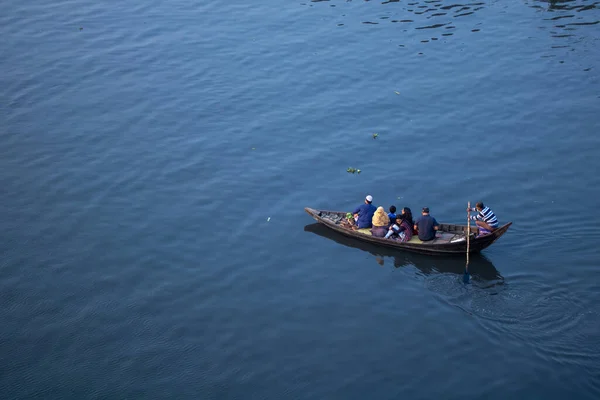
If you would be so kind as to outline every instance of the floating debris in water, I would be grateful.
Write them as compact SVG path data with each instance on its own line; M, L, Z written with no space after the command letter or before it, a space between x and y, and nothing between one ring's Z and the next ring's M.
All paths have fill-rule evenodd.
M347 170L348 173L352 173L352 174L356 173L360 174L362 170L350 167Z
M250 149L254 150L257 148L253 147Z
M395 94L399 95L401 94L397 91L395 91Z
M376 138L380 135L377 133L373 133L373 139L378 139Z
M269 216L267 219L267 222L269 222L271 218Z

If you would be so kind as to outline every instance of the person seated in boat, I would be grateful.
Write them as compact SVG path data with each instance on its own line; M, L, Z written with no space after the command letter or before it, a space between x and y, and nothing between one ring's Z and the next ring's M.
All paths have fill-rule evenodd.
M478 213L469 217L475 222L479 229L479 233L478 236L486 235L494 231L498 228L499 224L496 216L492 210L481 202L477 202L475 207L470 209L468 207L466 211L474 211Z
M435 218L430 215L428 207L423 207L422 211L422 215L416 220L414 224L414 228L418 233L418 238L422 241L429 241L435 239L436 235L436 231L439 229L439 225Z
M388 216L390 221L390 225L394 224L395 221L397 216L396 215L396 209L395 205L391 205L389 209L389 211Z
M414 222L411 209L408 207L404 207L401 212L402 215L405 215L408 222L412 229Z
M385 211L383 207L379 206L376 210L372 218L372 225L371 232L373 236L378 237L384 237L388 231L389 222L389 218Z
M415 223L412 216L412 212L410 208L411 207L403 207L401 211L400 210L400 215L404 216L410 227L411 232L411 236L417 233L417 232L413 230L413 226ZM396 222L397 217L392 220L390 220L390 229Z
M402 242L406 242L411 240L413 235L413 225L412 216L409 211L409 213L404 213L396 217L396 222L389 229L385 237L386 239L390 238Z
M372 205L373 198L371 195L367 195L363 204L357 207L352 213L354 217L355 225L355 229L370 228L372 225L372 219L374 214L376 210L376 206Z

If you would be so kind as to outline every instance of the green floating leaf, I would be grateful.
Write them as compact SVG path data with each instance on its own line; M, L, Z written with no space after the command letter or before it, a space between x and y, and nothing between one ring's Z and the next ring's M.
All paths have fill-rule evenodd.
M373 139L375 139L380 135L378 133L373 133Z

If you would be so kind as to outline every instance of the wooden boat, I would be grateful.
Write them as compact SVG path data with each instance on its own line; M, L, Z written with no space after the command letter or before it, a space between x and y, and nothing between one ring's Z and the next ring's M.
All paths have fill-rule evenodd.
M426 254L466 254L467 248L466 234L467 230L467 225L440 223L439 229L434 240L422 242L415 234L409 242L401 242L372 236L369 229L354 230L339 224L346 219L346 212L321 210L312 209L308 207L304 210L318 222L344 235L378 245L415 252ZM477 237L477 227L471 225L469 241L469 253L478 253L491 245L507 231L513 222L509 222L489 234Z

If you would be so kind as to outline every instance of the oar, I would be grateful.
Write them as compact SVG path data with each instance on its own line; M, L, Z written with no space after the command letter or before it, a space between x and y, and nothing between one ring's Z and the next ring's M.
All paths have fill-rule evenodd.
M471 208L470 205L470 201L468 202L467 219L467 235L466 239L467 241L466 262L465 273L464 271L463 279L464 283L468 283L469 279L469 273L468 268L469 262L470 240L470 212Z

